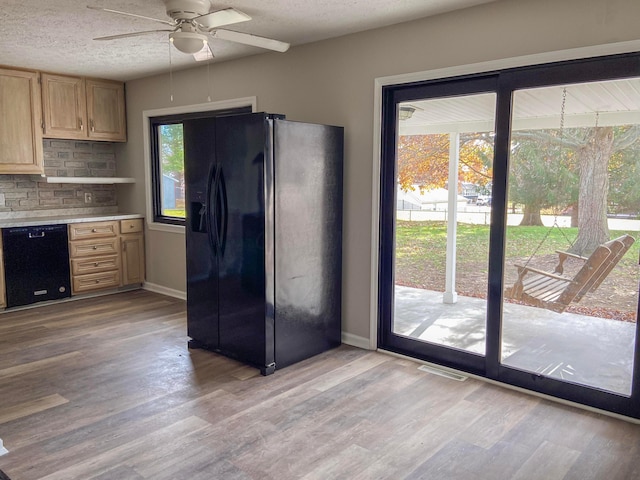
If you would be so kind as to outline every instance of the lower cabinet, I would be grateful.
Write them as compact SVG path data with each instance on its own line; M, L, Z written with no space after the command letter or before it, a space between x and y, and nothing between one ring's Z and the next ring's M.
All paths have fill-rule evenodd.
M111 221L73 224L69 224L69 248L71 272L72 295L115 288L144 282L144 246L143 219L133 219L133 220Z
M144 282L145 274L145 266L144 245L143 222L142 218L132 220L121 220L121 226L120 245L122 273L121 280L122 285L129 285Z

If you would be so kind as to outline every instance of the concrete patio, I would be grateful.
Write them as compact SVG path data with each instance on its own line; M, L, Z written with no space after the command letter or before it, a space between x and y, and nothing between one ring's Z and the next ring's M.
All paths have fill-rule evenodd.
M629 395L631 391L636 324L632 323L568 313L560 314L540 308L504 303L502 364L539 374L622 394ZM396 285L394 333L475 353L484 354L486 303L484 299L459 296L456 304L445 304L442 300L442 292L438 292Z

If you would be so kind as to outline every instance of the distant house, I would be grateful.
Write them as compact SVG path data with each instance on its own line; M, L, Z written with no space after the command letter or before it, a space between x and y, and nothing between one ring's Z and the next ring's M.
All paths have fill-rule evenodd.
M164 208L169 209L176 209L176 191L180 186L178 180L171 177L163 173L162 186L163 204Z
M413 191L404 191L398 187L396 206L397 210L428 210L432 211L441 210L447 210L448 202L448 190L441 188L432 189L421 192L418 186L415 186ZM457 195L458 209L469 202L467 199L461 195Z

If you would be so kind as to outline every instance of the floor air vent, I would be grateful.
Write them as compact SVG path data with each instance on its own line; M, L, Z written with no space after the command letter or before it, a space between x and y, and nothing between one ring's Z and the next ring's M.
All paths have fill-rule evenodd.
M421 365L418 369L419 370L440 376L461 382L466 380L469 377L462 375L452 372L443 370L425 365Z

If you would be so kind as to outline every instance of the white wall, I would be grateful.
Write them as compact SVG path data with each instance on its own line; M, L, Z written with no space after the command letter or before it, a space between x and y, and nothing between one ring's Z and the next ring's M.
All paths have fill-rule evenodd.
M374 164L374 80L379 77L423 71L529 55L640 39L640 2L636 0L505 0L439 16L293 48L285 54L265 54L213 65L210 71L212 101L256 96L258 110L286 114L288 119L345 126L345 146L344 269L343 330L355 339L370 337L370 307L372 206L372 179ZM128 142L118 153L118 173L138 178L137 187L121 187L118 194L121 210L145 213L142 116L144 110L207 102L208 91L206 66L173 73L174 103L169 102L169 74L127 82ZM185 290L184 237L178 234L152 231L147 236L147 275L149 283L180 291Z

